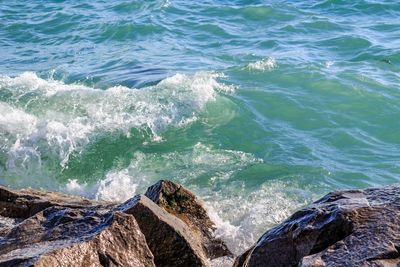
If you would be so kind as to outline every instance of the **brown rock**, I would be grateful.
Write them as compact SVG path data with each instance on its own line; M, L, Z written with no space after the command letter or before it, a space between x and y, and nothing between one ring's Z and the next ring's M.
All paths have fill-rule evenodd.
M148 189L147 193L153 201L144 196L137 196L117 207L114 203L94 201L79 197L58 193L27 189L19 191L0 186L0 266L116 266L183 266L208 266L211 259L226 255L231 255L223 242L213 236L215 226L208 216L206 211L194 194L181 186L168 181L161 181Z
M133 216L119 212L113 213L92 209L76 209L57 207L51 207L25 220L12 229L7 229L0 232L0 266L147 266L154 266L153 257L140 230Z
M110 206L110 203L108 203L91 200L86 199L82 197L74 196L56 192L51 192L29 189L16 190L2 186L0 186L0 216L12 218L27 218L51 206L60 206L74 208L78 208L94 206Z
M193 235L190 228L181 220L170 214L143 195L139 195L129 200L117 208L119 210L132 215L136 218L141 230L146 237L147 243L154 256L156 266L207 266L208 262L203 250L201 240L198 239L196 235Z
M148 188L145 194L147 197L171 214L179 218L189 226L193 235L197 235L197 239L201 240L204 251L208 258L212 259L224 256L232 256L232 254L222 240L214 237L213 233L216 228L214 223L212 222L202 204L192 192L180 185L167 180L161 180L149 188Z
M236 259L234 266L310 266L400 266L400 186L392 186L388 187L361 190L352 190L335 192L327 195L309 206L297 212L281 224L268 231L258 240L256 244L245 253Z

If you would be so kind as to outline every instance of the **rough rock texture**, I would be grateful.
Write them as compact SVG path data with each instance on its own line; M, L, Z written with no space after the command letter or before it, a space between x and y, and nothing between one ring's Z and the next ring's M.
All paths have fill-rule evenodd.
M211 259L230 254L223 242L212 235L215 226L200 203L190 191L169 181L161 181L148 189L147 193L155 202L143 195L137 196L120 205L113 203L95 201L59 193L27 189L19 191L0 186L0 266L156 266L208 266Z
M147 266L154 266L153 256L146 243L145 238L133 216L117 212L113 213L109 212L104 213L93 208L89 209L78 209L59 207L50 207L25 220L13 228L0 230L0 266Z
M207 266L208 262L202 250L201 243L197 236L192 234L191 229L182 221L178 217L173 216L157 205L144 195L139 195L129 200L118 207L118 210L133 215L136 219L141 229L145 236L150 249L154 256L156 266Z
M57 193L38 191L32 189L17 191L0 186L0 266L207 266L210 259L230 254L223 242L213 237L212 232L216 227L201 204L190 191L169 181L161 181L147 189L146 196L139 195L118 206L112 203L98 202ZM256 244L236 259L234 266L301 266L305 267L340 266L400 266L400 185L380 188L342 191L329 194L307 207L298 211L284 222L268 231L260 238Z
M236 259L234 266L305 266L309 267L336 266L400 266L400 186L390 186L388 187L334 192L329 194L307 207L297 212L281 224L265 233L254 246Z
M214 223L212 222L202 204L192 192L180 185L167 180L160 180L160 181L148 188L145 194L147 197L171 214L179 218L189 226L192 232L201 243L205 253L208 258L212 259L224 256L232 256L232 254L221 239L213 237L213 233L216 228Z
M94 206L104 206L111 205L108 203L100 202L86 199L81 197L68 195L56 192L51 192L35 190L32 189L14 190L0 185L0 216L12 218L20 218L25 219L51 206L60 206L74 208L80 208Z

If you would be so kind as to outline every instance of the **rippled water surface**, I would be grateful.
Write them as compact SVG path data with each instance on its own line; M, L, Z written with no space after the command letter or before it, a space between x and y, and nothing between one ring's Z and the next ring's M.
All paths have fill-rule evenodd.
M105 200L123 200L142 190L159 179L167 178L186 185L202 197L219 227L216 234L221 235L235 252L239 253L256 240L263 231L287 217L292 211L334 189L376 186L400 182L400 3L396 1L167 1L60 1L27 1L0 1L0 183L20 188L29 186L69 192Z

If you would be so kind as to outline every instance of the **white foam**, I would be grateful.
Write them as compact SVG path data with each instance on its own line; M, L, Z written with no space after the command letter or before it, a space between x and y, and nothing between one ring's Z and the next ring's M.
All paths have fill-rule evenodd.
M259 188L247 188L244 177L237 177L238 171L255 164L263 164L263 161L247 153L239 151L219 149L198 142L190 151L179 151L164 153L148 154L141 152L136 152L129 166L120 170L112 170L100 181L92 185L80 184L75 180L70 181L67 186L67 191L101 200L116 201L123 201L139 193L145 192L146 188L160 179L170 179L188 186L202 199L211 218L217 224L216 236L223 239L235 254L240 254L253 244L265 231L285 219L296 209L310 200L303 197L295 182L285 182L272 180L264 182ZM212 266L231 266L233 260L229 258L222 258L211 262ZM198 187L198 178L209 177L206 187Z
M123 169L110 171L101 181L94 185L81 184L77 187L76 180L71 180L67 186L67 190L71 193L76 193L102 200L106 200L123 201L132 196L137 192L144 192L148 186L160 179L171 178L176 179L182 183L197 179L199 176L207 174L213 177L212 181L216 183L226 178L235 171L249 164L254 164L263 162L250 154L239 151L216 149L198 142L191 151L147 154L139 151L135 152L129 166Z
M88 186L86 183L80 184L77 179L70 179L67 183L65 187L66 192L71 193L69 194L79 195L90 196L90 194L88 191Z
M250 192L241 184L233 184L227 185L222 191L203 193L203 197L207 199L206 202L208 208L208 212L217 225L216 235L224 240L228 246L234 253L239 254L256 242L259 237L268 229L279 223L289 216L293 211L306 203L292 195L295 191L296 185L275 181L271 181L263 184L260 188Z
M9 167L19 168L17 163L21 162L21 158L31 155L42 157L57 158L61 167L66 167L72 153L81 153L89 143L98 136L117 132L129 135L132 128L144 130L150 135L149 141L158 142L162 141L161 133L168 127L182 127L194 122L198 119L198 115L210 101L215 101L218 92L231 93L235 88L218 82L217 78L221 75L216 73L200 72L190 76L181 74L177 74L162 81L157 85L138 90L120 86L113 87L106 90L92 88L77 84L65 84L59 81L42 79L32 72L26 72L16 77L0 76L0 91L4 90L10 95L4 102L0 102L0 136L8 135L0 146L4 150L9 150L8 155ZM25 164L30 160L24 160Z
M137 194L137 189L141 179L138 179L128 172L129 168L118 171L111 171L102 179L93 184L89 184L85 182L81 183L76 179L70 179L64 188L60 188L60 190L72 194L84 196L88 198L99 200L109 201L114 202L123 202Z
M128 175L127 169L119 172L109 172L104 180L100 181L95 197L97 199L109 201L117 201L122 202L130 198L136 194L137 184L132 181L133 179Z
M6 135L20 136L24 136L28 135L34 131L36 127L37 121L36 117L21 110L13 107L6 103L0 102L0 134Z
M40 78L33 72L25 72L15 77L11 77L4 75L0 76L0 89L11 89L13 94L21 95L30 92L39 92L49 97L64 91L85 90L90 88L77 84L69 85L52 79L46 80Z
M270 71L277 67L277 64L275 59L273 58L266 58L255 62L249 63L247 66L247 68L251 70L264 71Z
M326 61L325 63L325 67L328 68L329 68L335 64L335 62L333 61Z

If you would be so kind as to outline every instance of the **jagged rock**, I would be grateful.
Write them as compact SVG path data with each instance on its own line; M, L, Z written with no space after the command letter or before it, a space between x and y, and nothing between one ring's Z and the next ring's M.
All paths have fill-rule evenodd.
M153 256L146 243L145 238L133 216L118 212L112 213L93 208L89 209L76 209L60 207L50 207L25 220L12 229L7 228L0 231L0 266L120 266L154 266Z
M50 192L31 189L14 190L0 185L0 216L12 218L18 218L25 219L51 206L60 206L74 208L80 208L94 206L109 206L112 204L87 199L77 196L73 196L56 192Z
M160 180L160 181L148 188L145 195L154 202L171 214L179 218L189 226L192 232L192 234L197 235L197 239L202 240L202 246L208 258L212 259L224 256L232 256L232 254L222 240L213 236L213 232L215 231L215 224L212 222L202 204L192 192L180 185L167 180Z
M136 219L140 227L146 238L148 245L154 256L156 266L207 266L208 262L206 257L202 248L202 240L192 233L190 228L181 220L165 211L144 195L138 195L119 206L117 210L133 215Z
M123 204L117 206L113 203L95 201L59 193L25 189L19 191L0 186L0 238L0 266L16 265L23 266L97 265L146 266L178 266L207 266L210 259L230 254L224 243L212 236L215 226L201 204L190 191L169 181L162 181L149 188L147 193L155 202L144 196L137 196ZM131 247L131 241L138 247ZM115 241L117 248L111 247ZM128 214L123 215L120 210ZM129 246L132 250L128 254Z
M169 181L161 181L148 189L146 193L152 200L143 195L137 196L118 207L113 203L95 201L59 193L27 189L19 191L0 186L0 266L16 265L23 266L99 265L146 266L179 266L208 266L210 259L231 254L223 242L213 236L215 226L200 202L193 193L181 186ZM129 214L124 216L120 211ZM132 248L131 241L136 245ZM115 241L117 247L112 247Z
M400 266L400 186L388 186L390 187L342 191L331 193L307 207L297 212L281 224L266 232L257 242L254 246L236 259L234 266L272 266L276 267L283 266L301 266L305 267L334 266Z

